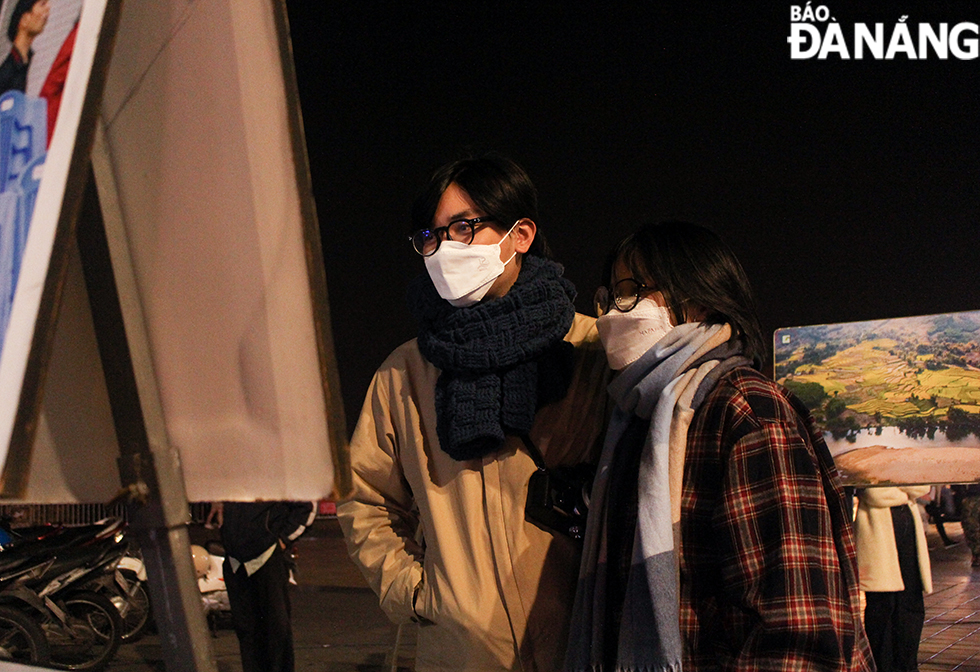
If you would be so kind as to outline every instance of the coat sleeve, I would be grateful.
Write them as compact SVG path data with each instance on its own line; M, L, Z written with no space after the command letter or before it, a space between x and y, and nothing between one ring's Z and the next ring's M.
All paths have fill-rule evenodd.
M306 501L308 502L283 502L277 505L270 513L268 520L269 531L281 541L287 543L295 540L304 533L313 522L316 515L316 502Z
M749 670L824 669L848 669L860 625L854 623L854 608L850 585L856 580L850 534L834 496L840 488L828 481L808 435L792 422L756 420L742 424L735 437L731 437L729 459L723 473L722 493L712 518L719 542L719 564L726 598L734 615L728 631L734 655L726 669Z
M394 391L396 374L383 370L377 373L370 387L350 445L353 476L353 491L351 497L338 505L338 517L345 535L350 556L379 598L381 608L395 624L417 619L413 604L414 596L422 581L422 547L416 540L419 521L411 490L405 478L399 458L399 441L404 440L392 421L391 399L399 397Z

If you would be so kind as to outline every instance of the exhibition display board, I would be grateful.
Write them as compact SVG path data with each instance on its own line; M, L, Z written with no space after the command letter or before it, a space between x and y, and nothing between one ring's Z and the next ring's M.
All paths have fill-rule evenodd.
M18 250L1 242L27 237L19 262L0 267L13 268L10 317L0 356L0 457L4 457L3 496L29 502L98 502L110 499L121 486L114 463L120 452L83 278L84 257L80 258L74 241L75 221L89 173L89 156L120 293L132 288L149 360L142 373L159 403L167 443L177 453L189 501L326 498L345 488L346 440L330 330L327 294L284 9L266 0L110 4L79 0L52 4L47 28L72 26L71 13L79 19L57 124L36 191L33 219L0 241L2 252ZM120 257L131 276L129 285L120 281ZM131 319L125 330L131 342L135 328Z
M823 433L844 483L854 486L963 483L980 481L980 311L964 312L778 329L774 335L775 377L808 405Z
M145 560L157 626L171 644L165 652L168 669L212 671L216 666L190 558L188 501L324 499L346 490L350 483L343 413L333 351L325 277L284 6L279 0L205 0L144 3L115 0L69 0L31 4L3 0L0 21L10 27L9 64L0 73L0 498L27 503L123 502Z

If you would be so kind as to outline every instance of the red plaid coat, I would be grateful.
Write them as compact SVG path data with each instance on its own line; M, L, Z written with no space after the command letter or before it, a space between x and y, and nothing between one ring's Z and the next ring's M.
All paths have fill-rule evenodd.
M738 368L723 378L696 412L689 431L682 496L680 573L681 628L685 643L684 670L786 671L791 670L863 671L875 669L861 621L854 541L840 482L828 450L805 407L786 390L750 368Z

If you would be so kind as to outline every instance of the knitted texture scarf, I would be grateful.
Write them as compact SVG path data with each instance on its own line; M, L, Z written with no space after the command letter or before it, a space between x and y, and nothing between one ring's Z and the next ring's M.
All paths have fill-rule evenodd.
M725 373L750 361L740 354L740 344L730 344L731 326L690 324L677 326L635 362L623 369L608 387L615 405L593 487L566 661L566 671L681 671L682 651L679 616L678 566L680 503L687 432L696 409ZM608 567L619 559L608 557L608 520L621 512L609 511L609 492L620 485L608 480L615 453L624 450L641 450L638 478L638 508L618 642L604 642L606 632ZM651 420L642 446L620 441L634 416ZM615 652L615 664L609 665L610 652Z
M522 435L530 431L538 407L565 397L571 375L573 346L563 340L573 322L575 290L571 282L562 277L563 269L558 263L525 254L517 280L505 296L457 309L439 296L428 274L417 277L408 287L409 307L419 324L418 345L423 356L441 370L435 390L437 433L442 449L456 460L478 459L501 448L507 433Z

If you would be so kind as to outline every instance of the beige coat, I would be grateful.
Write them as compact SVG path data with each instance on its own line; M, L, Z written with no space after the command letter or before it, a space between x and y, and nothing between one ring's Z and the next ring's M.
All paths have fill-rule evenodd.
M923 524L916 500L929 492L929 486L894 487L890 486L869 487L861 492L855 519L856 542L860 587L862 591L891 592L904 590L890 509L893 506L908 505L913 515L920 574L925 594L932 593L931 566Z
M354 496L337 508L352 558L380 598L381 607L394 622L419 621L416 670L552 670L561 667L579 565L579 551L569 539L552 536L524 520L527 480L536 467L519 437L509 437L502 450L483 459L457 462L440 449L436 432L435 387L440 371L423 358L414 339L395 350L375 374L351 442ZM566 339L577 346L574 376L566 399L538 410L531 436L550 466L575 463L597 457L605 412L607 369L593 319L578 314Z

